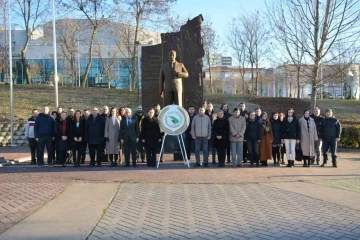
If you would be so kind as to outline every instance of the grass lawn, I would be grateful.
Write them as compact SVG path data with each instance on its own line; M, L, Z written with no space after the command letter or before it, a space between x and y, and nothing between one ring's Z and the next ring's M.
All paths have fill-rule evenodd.
M137 95L137 91L130 92L126 90L99 88L81 88L59 87L59 105L67 110L70 107L81 110L95 106L99 107L106 105L113 107L127 106L135 109L138 104ZM309 108L309 99L303 100L288 98L280 98L252 97L240 95L208 94L204 94L204 98L213 103L215 110L219 109L222 103L228 103L231 112L241 102L245 102L247 111L254 110L257 106L270 114L274 111L278 111L285 112L287 108L293 107L297 115L301 115L304 110ZM14 85L14 120L26 120L29 116L33 108L40 108L45 105L49 106L51 110L55 110L55 94L54 87L38 85ZM336 100L318 100L318 105L324 113L326 108L330 108L334 111L334 115L339 118L342 123L349 124L360 124L360 101ZM10 118L10 102L9 85L0 85L0 120L6 120Z

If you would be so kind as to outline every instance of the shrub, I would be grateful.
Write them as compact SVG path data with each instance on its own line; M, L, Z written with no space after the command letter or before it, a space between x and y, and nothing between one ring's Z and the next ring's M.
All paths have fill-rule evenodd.
M347 129L343 129L343 132L341 136L340 144L347 147L353 147L358 148L360 145L360 125L354 125L356 126L352 126L345 128Z

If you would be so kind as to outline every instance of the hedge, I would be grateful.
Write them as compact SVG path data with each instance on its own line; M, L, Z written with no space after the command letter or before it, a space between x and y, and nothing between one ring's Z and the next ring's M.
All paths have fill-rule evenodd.
M347 127L343 129L343 131L341 135L340 144L343 146L348 147L352 147L359 148L360 144L360 125L356 125L348 127Z

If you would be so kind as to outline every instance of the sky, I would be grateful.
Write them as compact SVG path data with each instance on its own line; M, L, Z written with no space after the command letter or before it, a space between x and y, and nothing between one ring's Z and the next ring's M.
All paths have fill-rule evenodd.
M265 0L177 0L177 3L173 6L173 11L177 13L181 19L182 18L195 17L202 13L205 21L210 18L214 29L218 34L222 40L226 38L228 28L229 24L233 18L237 17L243 11L263 11L265 8Z

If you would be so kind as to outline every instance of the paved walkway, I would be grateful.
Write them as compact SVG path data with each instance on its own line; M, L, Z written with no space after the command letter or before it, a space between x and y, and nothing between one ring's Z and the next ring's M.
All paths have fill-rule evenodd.
M0 168L0 235L0 239L22 240L57 239L214 239L360 239L360 159L357 152L339 153L339 168L321 168L317 166L310 168L302 168L300 163L294 168L279 167L257 168L231 168L219 169L212 165L209 169L199 168L187 168L183 163L170 161L171 155L165 156L166 163L161 165L159 169L148 168L142 163L136 168L111 168L107 166L96 168L83 167L76 169L72 167L37 168L26 163L18 164ZM15 153L7 153L15 159Z

